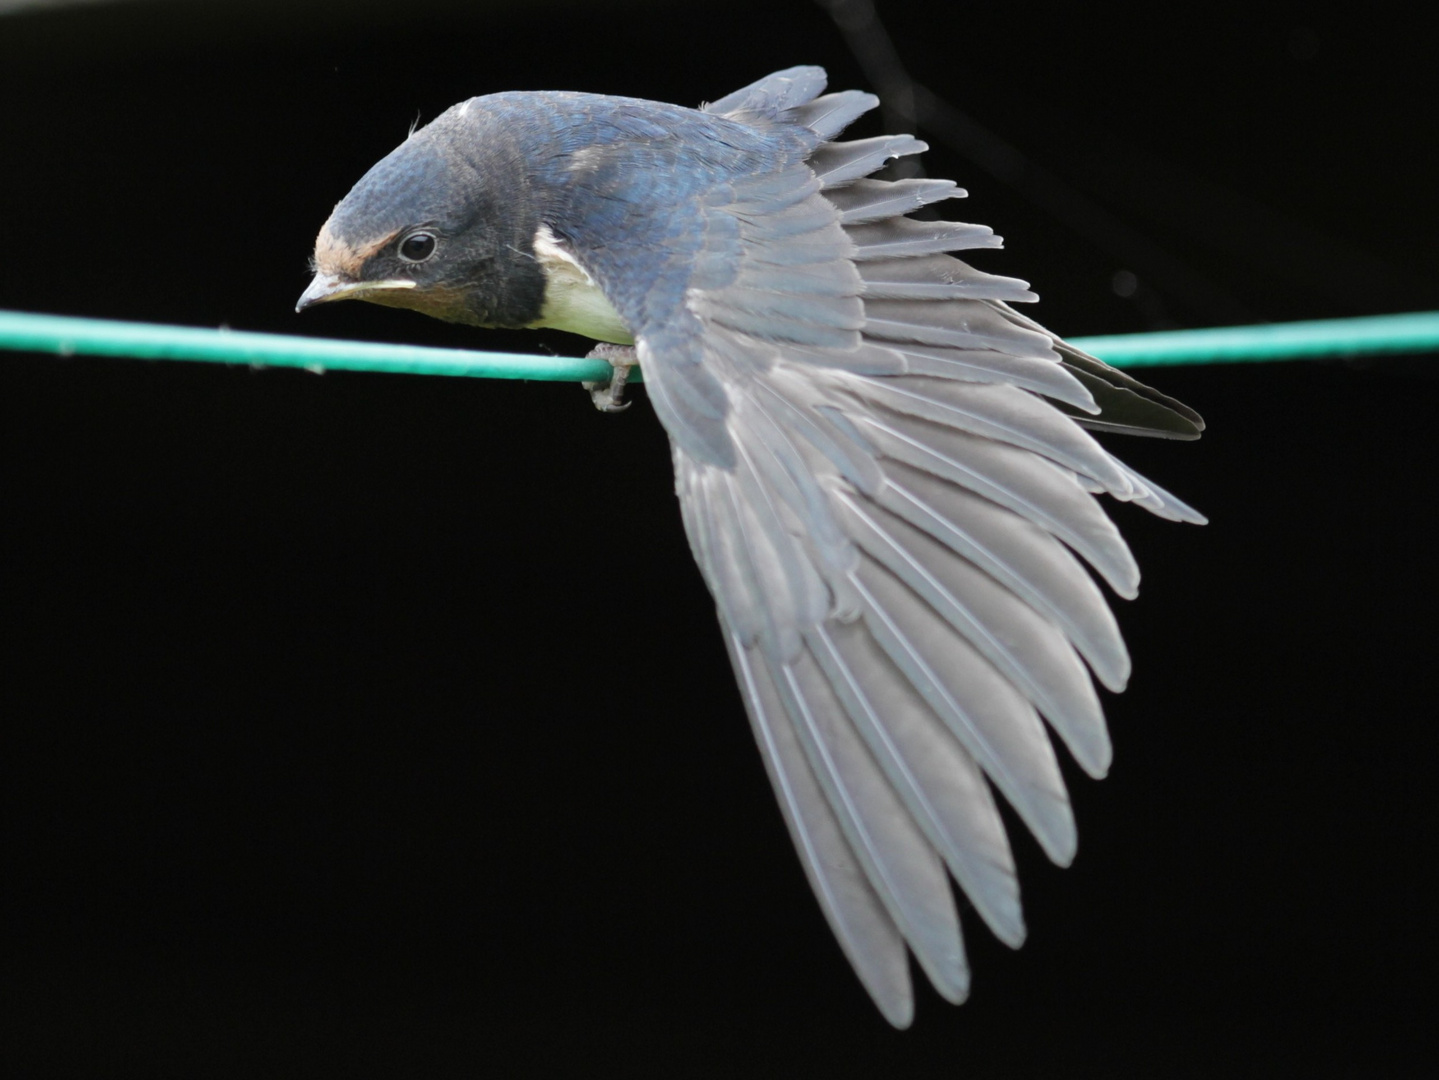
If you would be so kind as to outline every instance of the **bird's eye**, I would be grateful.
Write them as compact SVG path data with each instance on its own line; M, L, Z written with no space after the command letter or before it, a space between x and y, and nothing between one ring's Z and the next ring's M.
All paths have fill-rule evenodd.
M406 237L399 245L398 252L401 258L410 262L423 262L432 256L436 248L436 239L432 234L425 232L416 232Z

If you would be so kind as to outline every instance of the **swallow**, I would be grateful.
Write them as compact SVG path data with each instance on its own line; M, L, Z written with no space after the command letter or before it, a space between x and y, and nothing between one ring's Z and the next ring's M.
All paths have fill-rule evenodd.
M1024 281L979 271L952 253L1001 246L989 227L910 215L966 193L949 180L873 178L887 161L927 149L908 134L839 141L840 132L879 101L859 90L826 94L823 69L796 66L697 109L637 99L567 92L499 93L459 103L410 136L359 180L321 228L300 309L339 299L359 299L482 327L557 327L595 339L620 372L634 362L671 443L678 500L691 549L711 593L754 734L807 877L842 950L885 1019L905 1028L914 1014L907 950L946 1000L965 1000L970 976L949 875L998 939L1017 948L1026 934L1011 848L994 796L1002 795L1055 864L1071 863L1077 830L1049 731L1089 776L1104 776L1112 751L1094 682L1121 691L1131 666L1115 617L1085 563L1121 598L1137 594L1137 563L1096 497L1102 493L1177 521L1203 523L1198 513L1109 454L1091 432L1197 439L1204 425L1196 412L1071 346L1011 305L1037 300Z

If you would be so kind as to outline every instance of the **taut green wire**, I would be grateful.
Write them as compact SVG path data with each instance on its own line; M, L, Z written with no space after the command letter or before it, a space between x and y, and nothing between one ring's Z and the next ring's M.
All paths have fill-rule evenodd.
M1248 361L1266 361L1377 354L1439 351L1439 311L1219 328L1069 338L1069 342L1117 367Z
M563 381L607 381L611 371L609 363L584 359L361 342L226 330L56 316L0 311L0 348L65 355L92 355L301 368L313 371L335 370Z
M603 381L609 377L610 365L600 360L408 346L0 311L0 349L68 355L93 355L299 368L560 381ZM1218 362L1280 360L1396 352L1439 351L1439 311L1410 314L1069 339L1073 344L1118 367Z

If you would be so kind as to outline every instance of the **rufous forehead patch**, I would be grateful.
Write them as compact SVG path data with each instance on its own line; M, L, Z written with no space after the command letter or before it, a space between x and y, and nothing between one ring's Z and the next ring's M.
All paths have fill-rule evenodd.
M315 246L314 261L317 270L337 277L358 280L364 265L373 255L393 240L400 230L396 230L358 247L333 235L328 220L318 234Z

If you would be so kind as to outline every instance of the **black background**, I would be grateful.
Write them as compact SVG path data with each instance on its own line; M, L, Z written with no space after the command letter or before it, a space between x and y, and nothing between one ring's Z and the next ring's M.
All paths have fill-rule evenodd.
M1435 417L1439 388L1426 359L1180 368L1149 376L1210 421L1200 444L1127 443L1124 457L1210 515L1203 530L1115 510L1147 573L1144 596L1120 611L1137 670L1129 692L1106 698L1118 758L1102 785L1069 768L1082 846L1067 872L1016 839L1031 940L1012 954L967 916L974 999L955 1010L924 988L911 1032L885 1027L832 942L779 822L674 505L665 440L647 407L602 417L575 386L0 356L0 615L4 615L0 1058L18 1075L711 1075L1028 1076L1403 1075L1433 1059L1432 839ZM484 335L361 304L293 316L312 237L334 201L408 130L460 98L501 89L574 88L696 103L795 62L824 63L836 88L867 84L828 17L810 4L453 6L425 0L405 5L129 5L0 19L0 307L365 339L577 352L585 343L561 334ZM1011 145L996 175L933 135L928 168L971 189L954 213L995 226L1008 244L981 264L1034 282L1044 322L1068 335L1437 308L1433 60L1418 29L1377 7L1330 18L1298 3L1197 18L1162 8L892 3L881 7L910 73Z

